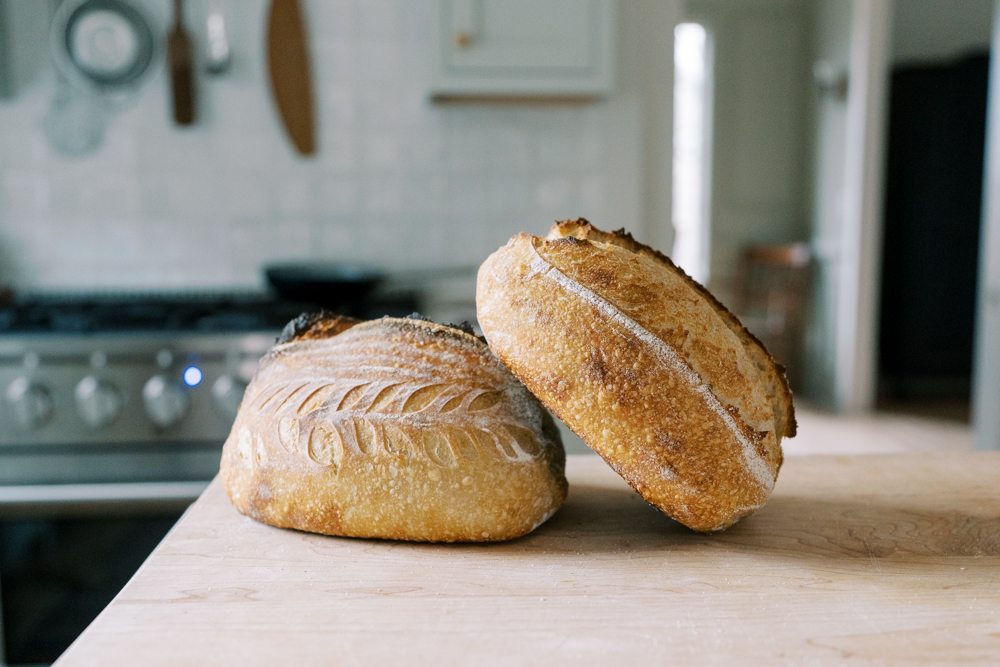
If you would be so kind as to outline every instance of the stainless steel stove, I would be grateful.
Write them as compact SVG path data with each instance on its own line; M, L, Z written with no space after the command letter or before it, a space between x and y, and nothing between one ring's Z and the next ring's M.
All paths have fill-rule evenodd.
M284 323L301 312L305 306L260 297L207 297L196 298L41 298L0 309L0 389L4 390L0 411L0 506L17 501L18 486L206 481L212 478L218 466L218 453L257 361L273 342ZM54 493L65 499L65 489Z
M221 450L246 386L260 359L285 324L310 306L259 295L105 296L51 296L26 298L0 309L0 618L0 664L41 664L54 660L121 587L189 503L195 499L218 471Z

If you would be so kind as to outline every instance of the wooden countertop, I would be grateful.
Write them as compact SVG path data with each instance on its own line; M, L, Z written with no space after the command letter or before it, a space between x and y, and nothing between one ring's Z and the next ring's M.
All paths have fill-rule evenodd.
M699 535L685 529L646 504L595 456L571 456L567 469L571 487L568 503L537 532L513 542L489 545L435 545L334 538L269 527L237 514L216 479L119 595L56 664L62 667L85 665L265 665L716 664L805 665L1000 664L1000 453L789 458L770 501L757 515L718 535Z

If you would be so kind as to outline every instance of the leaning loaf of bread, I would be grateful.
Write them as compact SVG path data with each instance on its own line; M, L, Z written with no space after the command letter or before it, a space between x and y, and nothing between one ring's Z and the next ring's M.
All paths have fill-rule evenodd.
M479 338L464 330L417 319L384 318L363 323L335 316L314 316L292 323L263 360L247 392L223 452L221 476L231 501L240 512L268 524L333 535L427 541L498 541L526 534L551 516L566 498L565 455L552 418L522 384L503 367Z
M680 522L698 531L721 530L760 507L770 495L782 460L780 438L794 435L795 425L791 397L781 367L721 304L662 255L636 242L624 232L605 233L582 220L557 223L547 239L521 233L487 259L478 274L477 311L479 322L494 352L540 399L646 499Z

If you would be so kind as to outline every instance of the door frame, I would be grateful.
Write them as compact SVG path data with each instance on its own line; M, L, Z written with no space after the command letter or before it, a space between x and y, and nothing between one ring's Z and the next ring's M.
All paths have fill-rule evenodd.
M884 201L888 97L892 42L892 0L853 0L849 71L849 88L846 112L843 200L836 302L835 331L836 362L834 395L837 408L845 412L866 411L874 409L878 371L877 344Z
M1000 54L1000 0L994 6L988 91L986 149L984 159L982 210L978 272L973 368L972 403L972 420L976 447L981 450L1000 450L1000 332L1000 68L994 58L994 54Z

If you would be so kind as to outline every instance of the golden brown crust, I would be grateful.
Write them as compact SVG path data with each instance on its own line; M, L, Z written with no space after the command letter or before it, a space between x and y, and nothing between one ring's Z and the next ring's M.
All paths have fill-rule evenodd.
M787 380L784 367L775 360L760 340L745 328L736 316L714 297L709 290L689 276L668 257L652 248L636 241L631 234L622 229L610 232L601 231L583 218L572 220L556 221L545 239L550 240L566 237L572 237L616 245L634 253L648 256L670 268L709 303L728 327L736 334L752 359L770 396L775 417L775 426L778 439L795 437L797 430L792 393Z
M220 475L231 500L240 512L269 524L334 535L429 541L497 541L524 535L552 515L566 498L565 455L553 421L534 397L496 359L482 340L458 329L415 319L386 318L360 323L329 315L311 319L265 356L249 388L224 449Z
M588 239L577 236L580 226L549 241L520 233L481 266L477 286L477 309L480 324L495 353L535 394L648 500L687 526L704 531L724 528L764 504L772 488L782 459L771 399L744 342L723 320L713 305L658 253L637 251L628 237L587 230Z
M315 313L304 313L287 324L276 342L278 344L302 340L321 339L335 336L362 322L363 321L348 316L338 315L325 310Z

